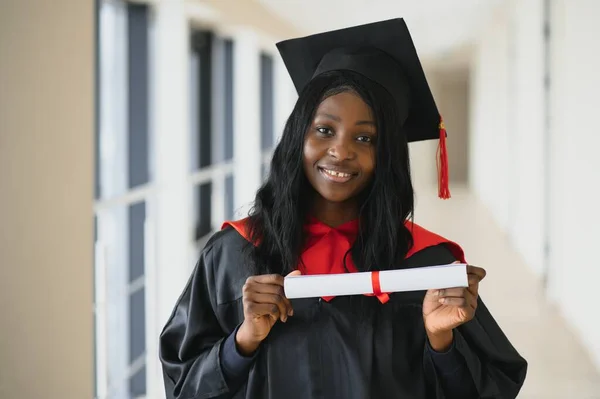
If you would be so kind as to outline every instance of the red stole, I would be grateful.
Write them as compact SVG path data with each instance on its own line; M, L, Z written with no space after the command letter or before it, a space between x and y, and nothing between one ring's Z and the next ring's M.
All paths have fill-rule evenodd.
M358 271L349 252L358 234L358 219L353 220L334 228L323 223L314 218L310 218L304 228L306 236L306 240L298 266L303 275L324 274L333 274ZM445 244L457 260L466 263L463 250L459 245L429 231L411 222L406 222L406 226L411 230L414 244L407 254L407 258L424 249L441 244ZM227 221L222 225L222 229L231 226L244 238L250 241L249 232L247 226L247 218L236 221ZM387 294L376 291L376 295L383 304L390 299ZM373 272L373 279L374 288L378 286L378 272ZM334 297L323 297L328 301Z

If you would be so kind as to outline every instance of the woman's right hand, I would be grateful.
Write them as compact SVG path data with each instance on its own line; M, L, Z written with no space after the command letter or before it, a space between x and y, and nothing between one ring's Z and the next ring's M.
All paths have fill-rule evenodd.
M284 277L278 274L250 276L243 287L243 299L244 321L238 330L236 337L236 342L238 349L243 355L248 356L253 353L267 336L278 319L285 323L288 317L293 315L293 310L290 301L285 297L284 290ZM300 272L296 270L287 276L300 275Z

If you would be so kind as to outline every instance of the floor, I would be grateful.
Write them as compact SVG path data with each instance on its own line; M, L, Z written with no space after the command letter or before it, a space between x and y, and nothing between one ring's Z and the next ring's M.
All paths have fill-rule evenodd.
M452 200L444 201L437 198L435 191L419 188L415 212L415 222L461 244L465 250L469 263L485 268L488 273L480 288L482 298L515 347L529 363L528 376L519 398L528 399L600 399L600 373L593 366L584 349L556 311L545 301L541 285L509 244L502 232L494 223L490 214L467 190L453 187Z

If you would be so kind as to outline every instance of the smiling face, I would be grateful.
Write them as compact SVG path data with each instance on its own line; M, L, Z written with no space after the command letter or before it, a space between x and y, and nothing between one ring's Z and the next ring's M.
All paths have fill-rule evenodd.
M355 200L358 195L367 187L373 178L375 167L375 150L377 135L375 121L370 107L357 95L352 92L344 92L327 98L319 105L305 138L303 153L303 162L304 170L308 180L317 193L317 201L332 204L337 204Z

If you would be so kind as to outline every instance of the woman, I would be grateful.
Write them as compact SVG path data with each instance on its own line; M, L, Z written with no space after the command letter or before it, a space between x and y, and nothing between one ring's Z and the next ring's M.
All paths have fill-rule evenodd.
M439 137L444 161L445 132L438 130L440 119L403 20L391 20L280 43L279 48L300 95L272 159L270 177L257 193L254 208L247 219L226 223L207 245L161 336L160 352L168 398L480 398L515 398L523 383L527 365L502 332L478 296L478 286L486 271L469 265L469 287L363 296L332 297L289 300L283 289L284 276L411 268L465 261L461 247L410 222L414 207L407 142ZM449 196L442 180L440 196Z

